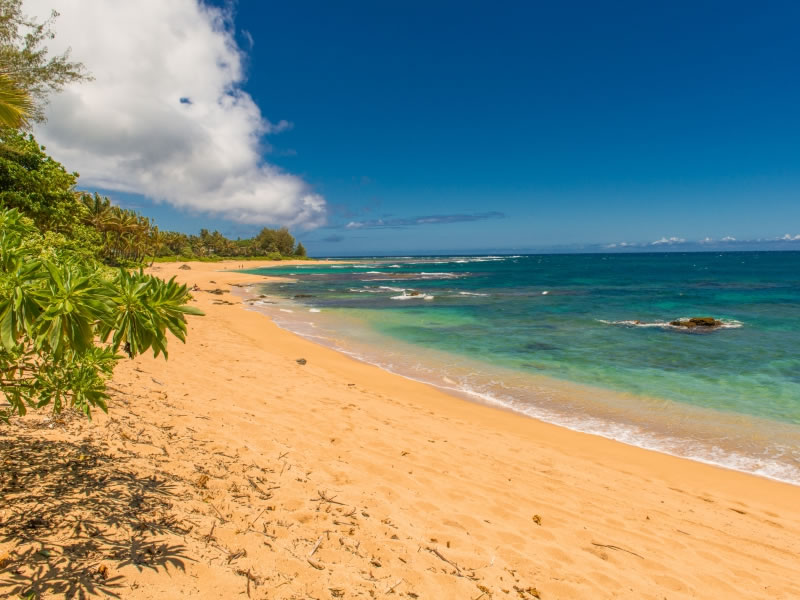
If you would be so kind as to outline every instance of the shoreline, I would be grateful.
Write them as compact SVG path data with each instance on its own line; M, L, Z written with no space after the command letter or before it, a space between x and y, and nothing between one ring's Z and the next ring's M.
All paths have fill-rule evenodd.
M445 398L449 398L460 403L506 414L523 422L532 421L539 427L554 428L567 434L574 434L621 446L622 452L612 452L614 456L625 453L624 449L658 455L667 458L725 472L765 481L798 490L798 500L800 500L800 485L754 473L739 470L692 458L675 455L655 449L638 446L596 433L577 430L540 419L534 416L523 414L507 406L492 405L487 402L477 402L452 391L444 389L438 385L420 380L403 374L391 371L378 364L373 363L334 347L315 341L278 324L268 314L242 307L268 319L270 324L283 332L304 342L331 352L343 358L377 370L388 378L399 378L435 391ZM253 275L233 270L218 270L217 274L225 273L231 276L231 282L223 282L230 286L243 288L248 284L257 284L267 279L277 282L291 279L279 276ZM255 265L252 267L290 265L295 263L289 261L273 262L265 261L264 265ZM545 377L554 383L577 387L587 387L553 378ZM330 263L332 261L303 261L296 264ZM238 281L239 277L249 278L246 282Z
M800 598L796 559L800 552L800 490L796 486L631 446L472 402L391 373L285 331L229 293L209 293L233 284L258 282L263 277L221 270L235 265L190 263L191 271L160 264L153 274L200 286L195 303L207 316L191 317L186 345L170 339L168 361L142 356L118 365L108 415L59 424L19 419L20 434L55 450L31 479L37 486L87 465L99 471L88 480L111 482L64 505L62 496L35 495L24 507L12 496L0 510L0 523L10 532L19 516L20 540L0 539L0 562L5 551L27 556L31 565L19 559L13 578L0 577L0 594L13 589L15 578L37 579L36 562L51 564L50 574L77 545L73 521L64 517L66 509L77 511L89 530L81 534L101 545L80 573L101 573L91 584L135 600L188 595L203 599L246 595L252 598L373 598L394 594L401 598L644 598L649 600L729 597ZM30 542L30 523L43 496L58 504L63 526L43 559L41 532ZM3 456L28 448L11 438ZM18 460L29 471L38 467L24 456Z
M591 414L580 408L592 404L585 399L599 394L621 398L628 404L646 401L658 406L666 400L654 397L643 398L615 390L559 379L551 375L529 375L533 384L543 388L539 393L553 394L568 405L577 398L582 400L576 407L581 416L577 417L532 403L520 402L512 398L503 399L488 393L460 387L446 376L429 374L427 378L415 375L407 368L397 367L391 358L381 359L381 348L361 341L354 347L349 338L331 329L333 337L318 334L316 329L308 329L307 305L281 296L269 296L270 302L262 306L252 302L258 298L242 286L240 296L247 308L268 318L281 329L315 344L345 355L356 361L376 367L393 376L398 376L431 387L460 400L511 412L516 415L579 433L596 436L632 447L800 487L800 473L797 467L769 459L760 459L742 452L739 448L721 448L712 441L701 437L701 432L680 436L668 433L668 423L661 423L661 427L651 427L618 413ZM679 408L690 421L729 423L740 420L739 414L719 412L694 406ZM765 440L773 428L785 425L749 415L749 421ZM261 283L294 282L291 278L260 273ZM396 345L402 345L410 357L417 349L407 342L391 340ZM293 308L291 316L279 314L281 303ZM481 365L475 362L471 369L480 369ZM250 285L259 285L254 280Z

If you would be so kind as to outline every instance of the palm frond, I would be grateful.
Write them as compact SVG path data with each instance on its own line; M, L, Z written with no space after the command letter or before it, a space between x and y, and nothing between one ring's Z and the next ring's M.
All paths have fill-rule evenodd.
M3 72L0 72L0 125L11 127L17 129L27 127L29 123L29 119L34 109L34 104L29 94L23 89L16 85L12 78Z

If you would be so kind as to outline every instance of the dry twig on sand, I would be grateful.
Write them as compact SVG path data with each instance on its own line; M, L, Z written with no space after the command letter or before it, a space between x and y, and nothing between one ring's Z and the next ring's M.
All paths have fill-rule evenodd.
M632 551L613 545L603 544L592 542L592 545L605 548L622 551L631 554L640 558L640 559L644 559L644 557Z

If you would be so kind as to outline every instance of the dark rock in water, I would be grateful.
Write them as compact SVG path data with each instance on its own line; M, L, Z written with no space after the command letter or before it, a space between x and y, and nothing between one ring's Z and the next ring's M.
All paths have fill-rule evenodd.
M296 294L295 296L294 294L294 298L310 298L314 297L313 295L309 294Z
M295 359L297 360L295 361L300 365L305 365L307 362L308 361L304 358Z
M179 269L186 270L191 270L191 267L188 265L186 264L184 264L180 266Z
M696 317L685 320L675 320L670 322L670 325L678 327L683 327L691 329L694 328L713 328L721 326L722 322L711 317Z

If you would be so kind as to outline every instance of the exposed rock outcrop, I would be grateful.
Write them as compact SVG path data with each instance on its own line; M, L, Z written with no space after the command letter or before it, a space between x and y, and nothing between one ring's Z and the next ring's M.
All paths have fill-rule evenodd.
M670 325L678 327L683 327L691 329L694 328L713 328L721 326L722 322L711 317L694 317L689 319L679 320L674 320L670 322Z

